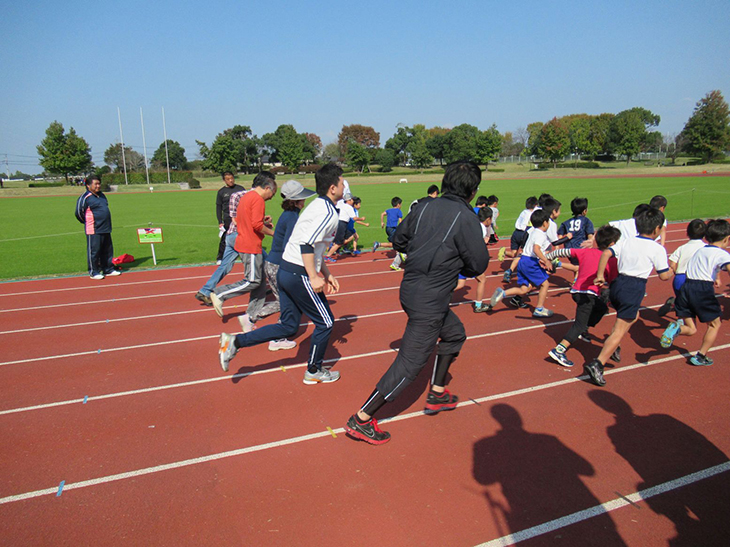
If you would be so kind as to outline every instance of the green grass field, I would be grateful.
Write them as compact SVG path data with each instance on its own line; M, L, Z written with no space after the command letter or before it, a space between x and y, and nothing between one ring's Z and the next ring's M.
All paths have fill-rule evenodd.
M588 215L597 227L610 220L628 218L636 204L647 201L655 194L664 194L670 201L666 212L669 221L730 216L730 176L593 178L547 177L528 179L493 178L485 173L478 195L496 194L500 198L499 236L509 237L527 196L548 192L563 202L561 221L570 216L569 202L576 196L589 197ZM164 228L165 243L155 247L159 267L213 262L217 251L218 230L215 214L215 189L172 192L107 193L112 213L115 256L124 253L134 254L136 261L124 269L153 268L150 246L137 243L136 228L151 226ZM73 212L80 190L72 194L43 197L17 197L0 199L0 279L5 280L41 276L82 274L86 272L85 235ZM412 200L423 196L429 184L439 182L440 176L425 175L409 178L409 184L379 182L368 178L350 177L351 191L363 201L361 212L371 227L358 226L361 246L367 248L377 239L384 240L385 234L380 228L380 213L389 207L392 196L402 197L405 210ZM267 203L267 212L277 219L281 211L279 197ZM303 182L308 186L314 186L310 175ZM215 188L221 184L212 180L208 186ZM246 187L251 185L242 178Z

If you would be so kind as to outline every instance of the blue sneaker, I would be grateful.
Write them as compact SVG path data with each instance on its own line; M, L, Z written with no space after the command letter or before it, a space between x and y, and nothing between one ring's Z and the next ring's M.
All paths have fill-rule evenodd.
M573 367L574 363L568 359L565 353L559 352L554 348L549 351L548 356L560 365L566 367Z
M380 242L376 241L374 241L373 244L373 252L377 251L377 250L380 246L381 245Z
M508 283L511 281L512 273L513 273L511 269L508 269L504 272L503 277L503 282Z
M669 348L672 344L675 338L679 333L681 328L684 324L683 320L679 319L668 326L665 330L660 339L660 344L662 348Z
M490 308L494 308L499 302L501 302L505 295L505 291L501 288L498 287L494 292L490 300L489 304Z
M554 314L553 310L547 308L541 307L542 308L537 308L534 310L532 315L535 317L541 317L546 318L550 317Z
M354 256L359 256L361 253L361 251L357 250L356 251L352 251L351 255L352 254Z
M699 352L690 358L690 363L695 366L710 366L715 362L711 358L701 355Z

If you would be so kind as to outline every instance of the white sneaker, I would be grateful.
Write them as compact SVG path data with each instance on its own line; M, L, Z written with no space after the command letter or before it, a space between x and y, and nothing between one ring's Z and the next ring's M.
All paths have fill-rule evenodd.
M269 351L288 350L296 348L297 342L285 339L281 339L279 340L274 340L270 341L268 347Z
M115 270L117 269L113 270L112 271L105 274L107 276L118 276L122 274L123 273L119 270Z
M219 358L222 369L226 373L229 369L229 362L237 354L237 349L234 344L235 336L227 333L221 333L219 340Z
M222 318L223 317L223 313L222 302L219 297L214 293L216 292L211 292L210 294L210 298L213 306L218 316Z
M222 261L221 260L217 260L216 263L216 265L219 265L217 266L221 265Z
M340 373L331 371L325 368L321 368L323 369L313 374L306 370L304 376L303 383L308 385L312 385L320 383L329 383L337 381L340 377Z
M252 331L256 329L255 323L251 321L251 320L247 313L242 315L238 316L238 320L241 326L243 333L247 333Z
M94 275L90 275L90 279L95 280L102 280L106 277L102 274L101 273Z

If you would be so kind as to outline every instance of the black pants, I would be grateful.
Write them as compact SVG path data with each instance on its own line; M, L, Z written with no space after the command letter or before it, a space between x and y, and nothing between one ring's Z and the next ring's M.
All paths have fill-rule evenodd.
M226 247L226 238L230 225L230 221L224 224L224 231L220 238L219 246L217 254L216 261L221 261Z
M113 246L110 232L105 234L87 234L87 259L89 274L92 276L102 273L110 273L114 268L112 261L113 257Z
M437 355L454 355L459 353L466 339L464 327L458 317L449 309L444 314L438 315L420 313L403 306L408 316L408 320L399 351L398 356L377 384L377 388L387 401L393 401L421 372L438 341Z
M587 293L573 293L572 296L577 305L575 321L564 338L571 344L575 342L580 334L584 333L588 328L596 326L608 311L608 307L604 298Z

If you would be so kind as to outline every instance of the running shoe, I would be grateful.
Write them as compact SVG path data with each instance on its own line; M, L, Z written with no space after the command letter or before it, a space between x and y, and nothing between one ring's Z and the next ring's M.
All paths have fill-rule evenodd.
M206 295L199 291L195 294L195 298L203 304L207 306L212 306L212 303L210 297Z
M494 292L490 299L489 306L493 308L500 302L502 301L505 295L505 291L502 288L498 287Z
M564 352L559 352L554 348L549 351L548 356L560 365L566 367L573 367L574 363L568 359Z
M562 262L558 259L557 258L552 260L552 264L555 269L557 269L561 267L562 266Z
M92 275L90 275L90 279L95 280L103 280L105 276L103 274L99 273L98 274Z
M256 329L255 323L251 319L247 313L242 315L238 316L238 320L241 326L243 333L247 333L252 331Z
M508 283L511 281L512 273L513 273L511 269L506 269L503 275L503 282Z
M311 373L307 370L304 375L303 383L307 385L312 385L322 383L331 383L337 381L340 377L340 373L331 371L325 368L323 368L315 373Z
M325 262L332 263L334 263L338 260L333 256L325 256L324 259Z
M109 272L105 272L104 276L109 276L113 277L114 276L118 276L122 274L123 273L119 270L113 269L115 270L113 270Z
M373 247L372 251L375 252L380 246L381 245L380 242L376 241L373 242Z
M536 308L533 313L532 315L535 317L539 317L546 318L550 317L554 314L553 310L551 310L543 307L541 308Z
M663 305L659 308L657 312L659 316L664 316L670 312L675 301L675 297L669 297Z
M287 350L294 349L298 344L294 341L286 339L281 339L279 340L274 340L270 341L268 347L269 351Z
M395 265L396 264L392 264L389 266L391 270L396 271L401 271L401 268Z
M505 259L506 251L506 247L500 247L498 251L497 257L499 261L503 261Z
M438 394L430 390L429 391L424 411L425 414L432 415L442 411L455 409L458 404L458 397L452 394L446 389L442 394Z
M690 363L695 366L711 366L714 362L712 359L706 356L702 355L699 352L690 358Z
M621 348L622 347L618 346L611 356L610 359L617 363L621 363Z
M669 324L662 335L660 339L660 344L662 348L669 348L672 344L675 337L679 334L680 330L684 323L682 319L678 319L678 320Z
M604 367L597 359L595 359L584 366L584 373L587 374L593 383L598 386L601 387L605 386L606 382L603 375Z
M513 307L521 309L529 308L529 304L525 303L521 295L516 295L509 300L509 304Z
M590 343L592 340L593 339L591 335L586 331L578 336L578 339L582 341Z
M229 369L229 362L238 353L234 343L236 337L232 334L222 333L219 339L219 358L222 369L226 373Z
M222 308L223 303L217 295L216 293L212 292L210 296L211 303L218 316L222 318L223 316L223 306Z
M475 313L485 313L491 310L491 308L489 304L485 304L482 302L474 302L472 306L474 314Z
M364 441L370 444L377 445L384 444L390 440L390 433L380 430L376 420L372 417L368 422L362 423L358 421L355 414L348 419L345 429L347 435L354 439Z
M355 250L350 253L354 256L359 256L361 253L361 251L359 250Z

